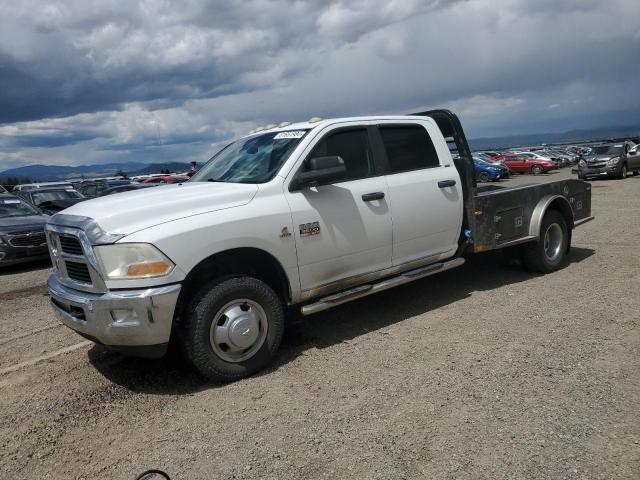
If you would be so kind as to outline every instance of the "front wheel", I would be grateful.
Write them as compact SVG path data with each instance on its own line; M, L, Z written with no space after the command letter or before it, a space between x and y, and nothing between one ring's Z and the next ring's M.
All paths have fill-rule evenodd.
M220 381L229 381L248 376L264 368L270 364L280 344L284 328L284 315L282 303L274 291L263 282L252 277L238 277L211 283L198 292L189 304L183 323L180 338L182 349L187 360L199 373L210 379Z
M543 219L540 231L540 237L538 241L529 243L523 246L523 260L526 267L532 271L542 273L549 273L558 269L562 264L565 259L569 240L567 223L561 213L556 210L550 210L545 215Z
M481 182L485 183L490 181L490 179L489 175L485 172L480 172L478 175L478 180Z
M537 175L543 173L543 167L539 165L534 165L532 168L532 173Z
M625 179L627 176L627 168L626 164L623 164L620 170L618 179Z

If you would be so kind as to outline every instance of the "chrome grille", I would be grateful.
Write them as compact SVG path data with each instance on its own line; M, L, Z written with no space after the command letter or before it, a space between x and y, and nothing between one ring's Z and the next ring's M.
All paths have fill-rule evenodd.
M97 261L93 255L93 250L83 230L77 228L54 225L47 225L46 233L55 274L64 285L79 290L90 292L99 292L106 291L106 287L98 271Z
M76 281L84 283L91 284L92 282L91 275L88 268L87 264L73 261L66 260L65 265L68 277Z
M11 246L18 247L26 247L41 246L46 243L46 239L44 231L35 231L26 233L14 234L10 235L8 239Z
M59 238L60 247L62 252L73 255L82 255L84 254L81 243L77 237L70 236L66 235L60 235Z

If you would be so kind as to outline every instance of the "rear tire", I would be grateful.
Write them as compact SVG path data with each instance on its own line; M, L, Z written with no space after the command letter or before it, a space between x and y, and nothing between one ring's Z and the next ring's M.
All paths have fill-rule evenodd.
M568 247L569 237L569 232L566 221L560 212L556 210L549 210L545 215L542 222L540 230L540 237L538 241L525 244L523 247L523 261L527 269L534 272L543 273L549 273L559 269L565 260Z
M543 172L543 167L539 165L534 165L531 170L533 174L537 174L536 175L544 173Z
M280 344L284 328L284 318L283 305L276 293L265 283L252 277L245 276L214 281L203 287L193 298L187 308L180 334L180 342L185 358L200 374L209 379L219 381L230 381L248 376L264 368L270 364Z

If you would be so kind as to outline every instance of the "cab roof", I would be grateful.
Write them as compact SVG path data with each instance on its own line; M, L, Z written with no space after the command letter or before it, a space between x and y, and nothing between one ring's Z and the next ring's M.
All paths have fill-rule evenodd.
M278 132L296 130L308 130L338 123L353 122L361 122L377 120L414 121L421 118L427 118L414 115L388 115L384 116L370 116L348 117L339 117L326 119L322 119L315 121L308 121L293 123L281 127L277 126L267 129L252 132L244 136L248 136L273 132Z

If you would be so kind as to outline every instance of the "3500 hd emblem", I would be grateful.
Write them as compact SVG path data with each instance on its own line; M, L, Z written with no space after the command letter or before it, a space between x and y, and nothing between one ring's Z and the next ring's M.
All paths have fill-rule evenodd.
M312 222L304 224L299 225L300 232L300 236L303 237L315 236L320 234L320 227L319 222L315 221L317 222Z

